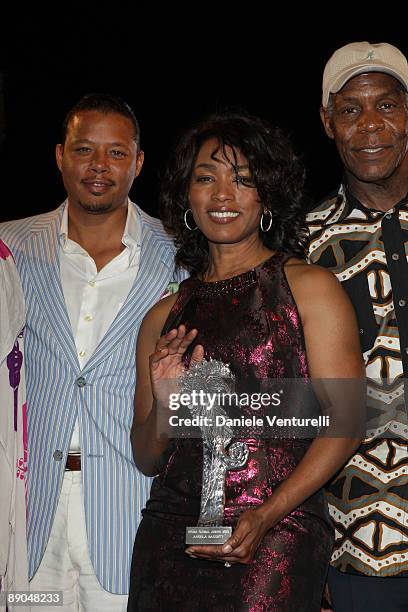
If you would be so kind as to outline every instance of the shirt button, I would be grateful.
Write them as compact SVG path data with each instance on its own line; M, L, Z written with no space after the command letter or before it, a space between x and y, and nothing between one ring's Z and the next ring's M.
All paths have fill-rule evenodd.
M55 461L61 461L63 457L63 452L60 450L55 450L53 454L53 457Z
M81 357L84 357L86 354L87 353L83 350L82 349L79 353L80 358Z
M400 307L404 307L406 305L406 301L404 299L400 299L398 303Z
M95 281L91 280L92 281L88 281L88 284L92 287L96 286L95 285Z
M86 381L84 377L79 377L76 382L76 383L78 387L82 387L86 385Z
M385 215L385 218L389 220L390 219L392 218L392 214L389 213Z
M94 317L92 316L94 315L89 314L87 315L83 318L87 321L92 321Z
M399 254L397 253L393 253L392 255L392 259L395 261L397 261L399 258Z

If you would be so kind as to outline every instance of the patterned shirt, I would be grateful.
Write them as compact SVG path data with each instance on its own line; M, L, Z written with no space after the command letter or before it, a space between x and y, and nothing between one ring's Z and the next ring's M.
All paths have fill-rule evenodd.
M334 479L328 488L329 510L335 526L335 544L331 563L340 571L376 576L408 576L408 433L407 404L404 400L404 380L408 373L408 196L387 212L366 208L341 185L339 192L331 195L309 214L307 219L311 235L309 251L310 261L330 269L343 285L355 307L360 333L361 344L366 367L368 391L367 437L356 453Z

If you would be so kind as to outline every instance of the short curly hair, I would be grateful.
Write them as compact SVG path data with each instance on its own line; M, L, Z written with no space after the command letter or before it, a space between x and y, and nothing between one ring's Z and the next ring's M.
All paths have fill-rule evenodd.
M216 139L222 152L229 159L226 149L232 150L234 158L238 149L247 160L251 177L251 184L256 188L262 205L273 213L273 224L269 232L260 232L261 239L267 248L290 253L301 258L305 258L308 233L305 224L305 214L307 206L307 199L304 193L305 171L303 164L295 153L289 138L282 130L257 117L251 116L243 112L223 112L210 115L184 133L170 158L162 177L160 199L161 217L166 228L174 237L177 249L176 261L195 275L204 273L209 264L209 252L208 241L201 232L188 230L184 223L185 212L189 207L189 191L192 174L197 156L203 143L210 139ZM230 162L234 167L234 159Z

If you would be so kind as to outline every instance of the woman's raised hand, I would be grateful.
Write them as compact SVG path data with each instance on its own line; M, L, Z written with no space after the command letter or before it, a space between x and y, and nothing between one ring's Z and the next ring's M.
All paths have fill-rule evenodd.
M160 337L157 343L155 352L149 357L150 373L153 394L156 400L163 397L163 385L167 386L174 382L182 375L186 368L183 362L183 355L187 349L197 336L197 329L192 329L187 334L185 325L181 325L176 329L172 329L166 334ZM201 362L204 356L204 349L202 345L197 345L194 349L190 361L190 365ZM170 387L166 390L169 391Z

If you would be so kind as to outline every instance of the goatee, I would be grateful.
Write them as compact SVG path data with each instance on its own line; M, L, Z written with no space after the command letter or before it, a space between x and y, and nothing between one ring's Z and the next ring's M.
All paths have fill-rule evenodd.
M86 212L97 215L98 214L102 214L110 210L111 210L112 206L113 206L112 202L104 203L97 203L79 202L80 205Z

